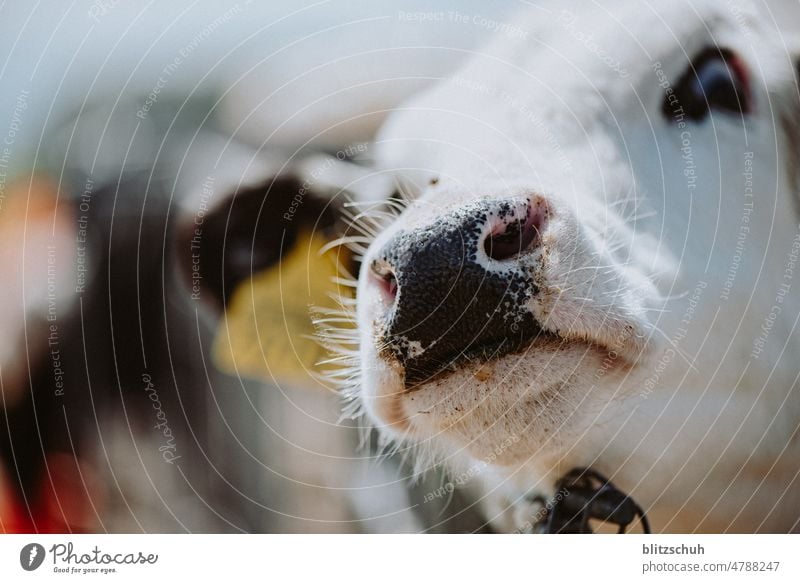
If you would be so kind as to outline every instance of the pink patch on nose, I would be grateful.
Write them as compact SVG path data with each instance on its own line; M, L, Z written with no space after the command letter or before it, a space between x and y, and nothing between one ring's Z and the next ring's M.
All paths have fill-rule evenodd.
M390 266L381 262L373 262L370 272L370 276L380 290L385 299L393 303L396 298L398 290L398 284L396 276Z

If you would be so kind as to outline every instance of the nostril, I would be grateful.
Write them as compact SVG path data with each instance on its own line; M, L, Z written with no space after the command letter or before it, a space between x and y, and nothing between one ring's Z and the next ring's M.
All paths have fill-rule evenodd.
M512 259L517 256L534 247L539 242L540 236L546 224L548 213L547 205L544 201L538 200L528 206L528 211L526 215L514 218L510 221L502 223L491 233L487 236L484 242L484 250L491 259L501 261Z
M492 259L499 261L510 259L518 255L530 245L535 237L535 233L526 230L523 222L517 219L516 221L506 224L497 232L493 233L486 237L484 244L485 253Z
M374 260L370 266L371 272L376 282L386 298L393 302L396 298L398 290L398 284L396 276L390 264L385 261L379 260Z

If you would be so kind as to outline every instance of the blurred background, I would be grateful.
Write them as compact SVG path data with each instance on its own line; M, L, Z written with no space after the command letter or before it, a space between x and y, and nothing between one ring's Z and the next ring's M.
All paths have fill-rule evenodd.
M340 420L343 403L315 373L312 365L326 354L304 339L313 328L308 306L331 290L306 274L331 267L300 264L301 251L336 237L339 211L345 198L379 199L391 194L392 185L368 172L370 140L386 113L413 93L446 74L477 45L490 41L515 5L511 2L405 2L343 1L211 2L47 1L4 3L0 8L0 346L0 532L401 532L481 529L476 513L451 491L423 504L424 495L442 487L442 477L433 471L419 483L398 455L380 457L380 446L351 420ZM333 162L350 161L347 175L333 170ZM351 258L338 258L353 273L359 268Z
M469 532L484 529L476 509L435 470L416 480L401 451L390 455L352 419L341 419L342 401L313 369L326 353L306 340L313 327L308 306L342 290L329 288L331 263L306 264L312 252L342 233L341 212L347 199L378 201L392 194L395 185L370 171L370 142L385 115L410 95L445 76L477 47L504 34L525 34L514 27L515 1L278 1L263 2L83 0L14 1L0 5L0 436L0 532ZM797 19L797 2L772 2L781 19ZM338 255L333 259L352 274L359 268L353 257Z

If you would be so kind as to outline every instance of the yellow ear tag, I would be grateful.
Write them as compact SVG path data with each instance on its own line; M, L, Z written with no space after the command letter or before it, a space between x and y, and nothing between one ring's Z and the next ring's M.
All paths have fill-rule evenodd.
M312 308L342 308L330 295L353 294L334 280L339 274L336 261L346 262L342 246L323 253L323 248L329 241L320 233L301 232L292 248L273 266L255 275L236 288L217 331L213 349L215 363L222 372L269 381L284 381L317 384L310 378L316 364L330 357L329 352L314 339L315 329L312 319Z

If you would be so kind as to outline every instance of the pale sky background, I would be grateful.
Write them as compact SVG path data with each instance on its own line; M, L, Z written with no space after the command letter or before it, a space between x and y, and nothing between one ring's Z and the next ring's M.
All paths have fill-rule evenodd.
M17 100L22 95L27 105L16 133L12 150L14 166L29 163L46 123L52 124L87 101L145 96L157 83L162 70L209 25L221 17L224 21L195 45L162 89L162 96L184 96L197 86L198 92L214 92L260 60L267 58L274 68L286 67L299 55L314 53L330 58L356 50L362 45L387 45L430 44L466 47L481 41L481 29L433 24L411 25L400 21L395 3L371 0L349 1L274 0L259 2L221 2L217 0L175 0L145 3L128 0L42 0L35 2L15 0L0 4L0 138L5 138ZM490 8L480 8L485 2L447 0L435 2L436 10L478 11L488 15L503 15L514 2L492 2ZM429 11L430 1L402 2L404 11ZM296 43L270 59L269 54L292 42Z

